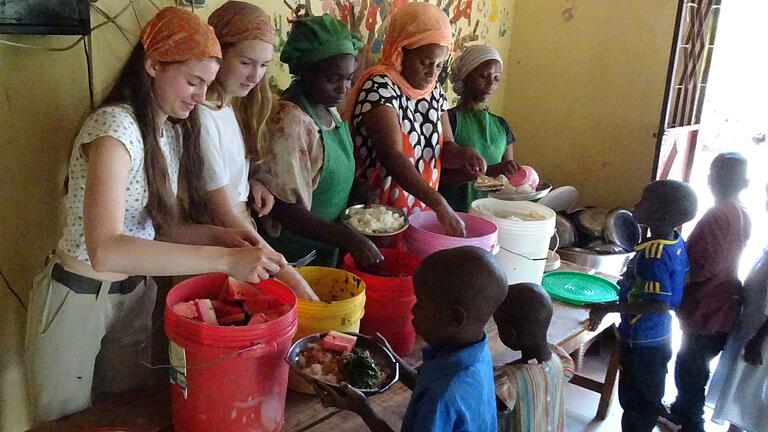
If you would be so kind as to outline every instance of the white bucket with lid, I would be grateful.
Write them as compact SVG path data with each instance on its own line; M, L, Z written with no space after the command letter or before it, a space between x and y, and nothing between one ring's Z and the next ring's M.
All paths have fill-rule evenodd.
M541 283L546 263L551 238L555 232L555 212L547 207L536 203L525 201L505 201L492 198L483 198L473 202L470 209L470 214L481 216L495 223L498 228L500 250L496 257L506 273L509 284L524 282Z

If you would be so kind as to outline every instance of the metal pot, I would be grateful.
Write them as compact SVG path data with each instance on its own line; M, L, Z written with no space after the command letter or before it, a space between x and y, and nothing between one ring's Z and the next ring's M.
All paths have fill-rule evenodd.
M556 235L559 240L559 247L571 247L577 244L578 238L577 230L575 226L565 215L558 213L556 216L555 223ZM554 249L555 238L554 235L550 243L550 249Z
M604 227L604 236L607 241L620 246L627 251L631 251L634 247L640 243L641 237L641 228L635 221L631 212L618 208L610 211L606 217Z
M575 215L575 220L577 225L583 232L592 237L601 237L603 233L605 221L609 210L602 207L590 207L578 211Z

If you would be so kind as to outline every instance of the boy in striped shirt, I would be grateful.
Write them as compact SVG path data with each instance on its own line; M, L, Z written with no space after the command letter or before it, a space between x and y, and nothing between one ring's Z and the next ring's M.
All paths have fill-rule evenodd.
M557 346L549 344L547 340L547 332L553 312L551 301L547 293L538 285L530 283L517 283L509 286L506 299L494 314L500 339L509 348L521 352L521 359L500 367L496 373L501 375L496 384L496 392L503 409L498 414L499 432L565 432L564 405L564 386L574 373L574 363L567 353Z

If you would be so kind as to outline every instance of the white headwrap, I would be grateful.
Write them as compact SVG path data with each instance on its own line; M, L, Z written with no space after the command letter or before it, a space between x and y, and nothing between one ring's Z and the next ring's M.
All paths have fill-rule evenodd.
M482 63L488 60L497 60L503 66L503 62L499 53L495 48L487 45L471 45L466 47L454 60L451 65L449 77L456 95L462 95L463 89L463 79L477 67Z

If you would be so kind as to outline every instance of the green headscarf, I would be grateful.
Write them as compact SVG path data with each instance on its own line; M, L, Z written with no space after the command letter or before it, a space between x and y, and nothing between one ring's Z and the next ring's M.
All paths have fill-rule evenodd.
M356 56L358 51L363 45L362 39L357 35L351 32L344 23L326 14L321 16L315 16L299 19L294 22L285 45L280 56L280 60L289 66L289 72L294 75L298 75L303 67L307 66L337 55L346 54Z

